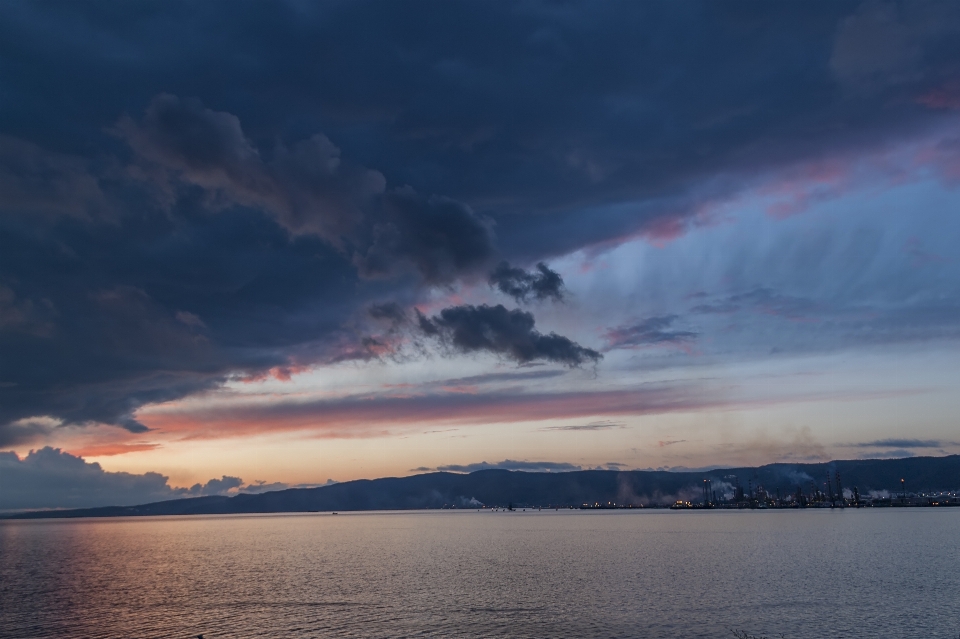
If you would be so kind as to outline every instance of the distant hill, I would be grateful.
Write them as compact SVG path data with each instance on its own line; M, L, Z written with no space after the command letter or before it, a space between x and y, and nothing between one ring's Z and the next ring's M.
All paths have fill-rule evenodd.
M839 471L844 488L858 487L862 495L872 491L899 491L902 477L909 491L954 490L960 488L960 454L946 457L920 457L890 460L845 460L814 464L777 463L763 466L695 472L593 470L555 473L542 473L500 470L483 470L468 474L437 472L406 477L351 481L317 488L285 490L228 497L205 497L173 500L129 507L111 507L20 513L6 518L55 518L330 511L423 509L449 507L467 508L480 506L563 507L595 502L640 505L663 504L679 499L698 499L704 479L710 479L717 493L732 492L734 484L762 486L769 492L793 493L799 485L806 494L814 484L821 488L829 472L832 480Z

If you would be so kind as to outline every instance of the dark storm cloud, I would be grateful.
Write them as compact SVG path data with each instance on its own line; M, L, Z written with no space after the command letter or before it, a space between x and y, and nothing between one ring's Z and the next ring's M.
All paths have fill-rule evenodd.
M0 447L6 448L30 443L41 440L50 434L54 429L60 425L60 421L46 418L34 419L23 418L0 426Z
M793 163L882 146L953 121L952 84L960 71L960 5L939 2L794 4L782 3L502 3L349 3L145 2L133 4L81 2L43 4L12 2L0 4L0 79L5 97L0 124L0 442L41 436L54 422L20 422L44 414L72 423L100 421L142 431L134 416L139 407L215 387L230 376L263 374L271 368L375 357L381 346L346 335L341 327L372 303L389 298L414 304L418 286L478 277L500 258L527 265L560 253L641 233L655 238L683 232L700 203L743 187L745 181ZM458 350L491 349L521 362L539 358L575 365L600 356L561 336L538 334L524 315L507 314L500 324L468 313L443 321L417 318L424 332L442 335ZM757 297L723 302L802 315L789 301ZM923 317L903 317L903 326L927 326ZM944 318L956 309L935 307Z
M643 320L636 324L614 328L607 332L608 349L636 347L665 344L683 344L695 340L698 334L690 331L670 330L670 328L678 318L677 315L651 317Z
M182 497L221 494L242 484L239 478L225 476L220 479L213 479L205 484L197 484L190 489L172 488L165 476L152 472L137 474L104 471L98 463L90 463L81 458L54 448L46 447L32 452L21 459L13 452L0 452L0 473L4 487L0 494L0 511L24 509L75 508L120 505L133 505Z
M110 207L89 162L82 158L65 154L47 152L36 144L0 134L0 206L3 210L42 216L71 215L82 217L107 214Z
M231 204L259 208L273 213L281 224L294 233L316 233L339 247L350 248L354 262L363 275L371 277L394 275L407 262L429 282L447 282L485 263L494 253L489 225L464 204L443 196L420 197L410 186L387 190L384 175L342 159L340 151L326 136L318 133L289 147L276 143L269 162L264 161L258 149L247 139L235 114L210 110L197 100L162 94L153 99L140 123L125 116L116 129L142 159L172 171L175 178L209 191L213 206Z
M713 178L747 175L798 160L871 145L914 132L946 114L923 96L946 94L960 67L960 7L950 3L845 2L806 4L732 2L575 4L505 3L492 7L463 2L396 4L381 1L321 5L234 3L143 3L134 8L83 2L44 7L8 2L0 22L8 60L0 78L18 99L8 104L6 132L61 150L87 148L119 112L137 113L159 91L194 96L241 119L251 148L265 149L279 140L305 140L322 130L349 157L423 193L443 193L496 218L507 257L548 255L635 232L651 224L666 228L665 218L688 216L695 201L743 182ZM212 150L195 155L196 161L232 160L250 150L236 139L236 128L223 124L209 140ZM306 222L294 215L287 222L297 229ZM629 207L603 208L621 202L640 202Z
M588 362L598 363L602 356L598 351L583 347L563 336L552 333L545 335L535 330L535 320L532 314L518 309L509 310L501 305L463 305L443 309L439 314L430 318L418 314L418 320L422 331L429 336L438 336L454 350L465 353L488 352L507 357L522 364L538 360L552 361L569 366L579 366Z
M501 292L512 297L518 302L525 302L531 297L538 300L544 300L550 298L560 302L563 298L563 281L559 273L552 270L543 262L537 263L535 272L528 272L521 268L511 266L507 261L501 261L491 274L489 280L491 286L495 286Z
M424 199L407 187L386 194L382 203L380 216L372 221L370 232L372 241L369 247L356 254L354 262L361 274L367 277L389 276L395 274L404 263L411 263L426 281L432 283L446 283L479 268L493 257L492 235L487 222L475 214L467 205L442 196L434 196Z
M139 433L147 429L132 416L141 405L175 399L219 385L230 375L254 376L271 367L379 358L390 347L375 337L353 338L339 329L357 301L357 274L388 277L411 267L427 282L445 282L485 263L493 251L488 225L463 204L439 196L423 198L407 187L385 192L381 174L342 162L337 148L319 134L291 147L274 147L269 165L246 137L236 116L207 109L198 101L162 94L151 101L141 122L125 117L114 129L135 151L137 162L126 171L93 176L83 161L0 140L10 152L0 156L0 179L17 187L6 192L3 242L7 247L0 279L0 344L5 355L0 367L0 441L7 445L40 439L43 431L15 421L49 415L69 424L103 421ZM113 216L106 220L91 215L100 199L109 203ZM378 287L369 284L358 295L375 295Z
M71 216L42 222L29 215L0 215L0 441L7 445L42 439L42 431L14 422L40 416L52 416L68 424L95 422L116 424L135 432L145 429L132 415L142 404L169 400L218 385L230 375L252 374L274 367L335 360L350 346L340 328L357 306L378 295L378 285L357 290L355 271L344 256L316 236L291 236L265 216L252 211L237 211L227 215L206 215L187 198L169 212L143 202L119 213L115 220L81 220Z
M396 302L388 302L384 303L371 305L368 309L368 314L374 319L387 321L393 324L397 324L405 322L407 318L406 314L402 307Z

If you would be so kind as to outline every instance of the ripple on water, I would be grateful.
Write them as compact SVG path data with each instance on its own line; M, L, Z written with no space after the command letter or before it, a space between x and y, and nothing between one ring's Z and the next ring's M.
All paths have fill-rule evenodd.
M202 632L206 639L291 636L302 637L724 637L734 628L790 638L956 637L960 631L956 594L960 589L960 509L903 511L635 512L478 512L343 513L335 518L315 514L258 516L145 518L98 520L0 521L0 638L194 637Z

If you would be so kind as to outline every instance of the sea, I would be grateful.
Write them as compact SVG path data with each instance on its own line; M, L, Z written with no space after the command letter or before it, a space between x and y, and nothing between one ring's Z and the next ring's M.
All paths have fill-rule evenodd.
M0 638L107 638L390 637L622 637L667 638L756 636L794 638L958 638L960 634L960 509L849 509L841 510L695 511L611 510L423 511L0 521Z

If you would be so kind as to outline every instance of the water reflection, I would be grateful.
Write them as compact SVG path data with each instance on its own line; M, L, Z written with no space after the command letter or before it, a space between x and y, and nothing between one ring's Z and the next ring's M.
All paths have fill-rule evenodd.
M960 511L917 511L633 512L479 512L357 513L293 515L0 522L0 636L5 637L223 637L284 636L311 637L484 636L537 637L723 637L733 628L791 637L956 637L960 627L956 598L960 581Z

